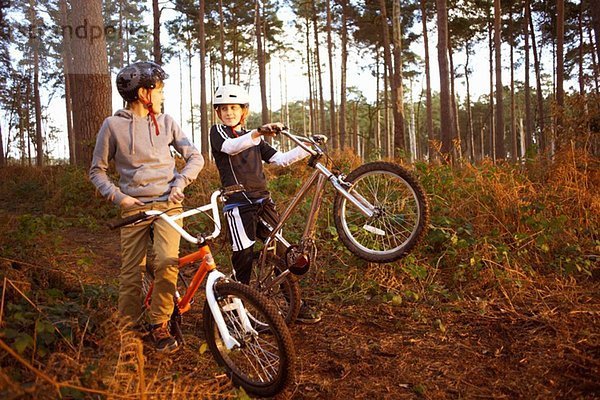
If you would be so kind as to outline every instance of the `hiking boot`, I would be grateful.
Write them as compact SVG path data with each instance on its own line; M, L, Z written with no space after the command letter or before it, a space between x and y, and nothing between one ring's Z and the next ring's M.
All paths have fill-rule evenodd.
M299 313L295 321L306 324L315 324L321 321L322 317L322 312L310 306L305 302L303 301L299 311Z
M168 321L161 324L153 325L153 328L150 334L150 338L154 344L155 348L158 352L169 353L174 351L178 348L178 343L176 339L170 334L168 326Z

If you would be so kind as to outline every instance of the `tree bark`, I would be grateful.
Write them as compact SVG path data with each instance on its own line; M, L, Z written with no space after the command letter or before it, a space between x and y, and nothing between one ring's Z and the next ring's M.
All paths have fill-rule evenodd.
M331 0L326 0L327 8L327 24L326 28L327 32L328 61L329 65L330 94L330 103L329 107L330 121L330 127L329 136L332 138L336 136L336 121L335 98L334 86L333 59L333 49L331 31L332 18L331 11Z
M108 67L106 46L104 36L91 40L74 35L71 39L73 59L73 68L70 72L74 82L73 99L73 124L76 135L76 159L78 165L88 167L91 161L96 135L105 118L111 114L111 85ZM102 16L102 5L101 0L71 0L72 10L72 26L78 27L87 25L100 28L104 32L104 24Z
M461 158L462 154L462 142L459 122L458 109L456 98L455 85L455 75L453 59L453 52L452 45L450 40L448 40L448 56L449 64L450 86L450 90L451 108L453 115L453 121L454 125L452 130L453 134L451 138L453 145L453 157L459 159Z
M545 142L545 124L543 100L543 96L541 82L541 75L539 59L537 51L535 36L535 32L533 24L533 19L531 16L531 8L528 1L529 23L532 42L532 50L534 57L534 65L536 78L537 100L538 116L537 114L539 132L538 141L539 148L541 152L544 152L546 147Z
M455 136L453 131L454 123L453 113L451 107L450 80L449 76L448 53L448 20L446 0L436 0L437 7L438 43L438 59L440 79L440 92L441 136L442 146L441 151L446 163L450 161L452 146L452 138Z
M201 153L207 160L209 153L209 144L208 117L206 89L206 43L204 16L205 18L205 0L200 0L199 9L199 24L200 60L200 123L201 145Z
M192 48L192 43L191 38L188 37L186 41L186 47L188 55L187 59L189 60L187 65L188 69L189 90L190 118L191 130L192 142L196 141L195 140L195 129L194 106L193 101L192 78L192 61L193 57Z
M72 66L71 41L69 35L64 35L61 55L63 62L63 73L65 84L65 99L67 131L69 148L69 162L72 166L76 164L75 147L75 137L73 129L72 114L72 89L71 85L72 77L70 73ZM60 10L61 22L62 26L69 26L69 21L67 4L66 0L61 0L59 4Z
M564 108L564 34L565 36L564 27L564 0L556 0L557 10L557 56L557 64L556 68L557 80L556 87L557 115L557 140L562 136L563 122L562 116Z
M345 145L346 135L346 107L347 103L346 99L347 59L347 41L348 43L347 32L348 14L347 0L341 0L342 8L341 47L342 45L341 54L341 77L340 100L339 127L339 148L343 149Z
M394 152L399 149L406 150L405 135L405 117L403 99L403 76L402 53L401 28L401 17L400 0L393 0L392 24L393 28L393 36L394 72L394 82L395 90L394 115L395 126L394 135Z
M509 23L510 56L510 75L511 79L510 112L510 129L512 144L511 158L514 163L518 160L518 145L517 136L516 117L515 112L516 108L515 99L515 90L514 67L514 49L513 42L514 44L513 29L513 7L511 3L509 10L510 10Z
M488 22L489 20L488 29L489 59L489 130L488 144L487 147L489 156L495 161L495 133L494 98L494 71L493 56L494 52L493 39L493 24L490 16L488 13Z
M524 64L525 80L525 128L524 126L526 145L526 149L528 150L532 147L533 143L531 99L530 72L530 55L529 32L529 23L530 15L529 0L525 0L524 13L524 27L523 25L524 36L525 66Z
M41 105L39 87L40 86L39 77L40 72L39 69L39 54L41 38L37 35L30 36L29 42L33 55L33 91L34 103L35 125L35 137L36 159L36 166L41 167L44 161L43 156L43 143L41 113ZM35 25L38 21L38 17L35 8L35 3L31 0L29 2L29 21Z
M152 0L153 12L153 52L154 62L160 65L162 64L162 58L160 42L160 21L161 11L159 7L158 0Z
M257 56L259 73L262 113L262 124L266 124L269 123L269 112L267 104L266 77L265 64L266 66L265 55L263 49L262 29L261 12L261 5L259 0L256 0L256 5L255 9L256 13L256 28L257 50Z
M583 24L583 0L580 4L578 16L578 37L579 41L578 56L578 76L580 96L585 96L585 80L583 67L584 59L584 55L583 51L584 47Z
M224 21L224 17L222 0L219 0L218 6L219 8L219 26L220 48L221 68L221 72L222 80L221 84L226 84L226 75L225 54L225 50L224 46L225 40Z
M589 3L593 29L594 29L596 47L595 45L596 54L596 58L600 63L600 8L597 1L591 0ZM598 74L598 71L596 69L595 74Z
M421 8L423 31L423 35L425 55L425 65L426 87L426 120L428 144L429 158L431 161L435 160L437 156L434 144L433 116L431 88L430 65L429 51L428 34L427 25L426 0L420 0Z
M326 123L325 118L325 106L323 94L323 90L322 75L320 59L320 46L318 34L317 13L315 4L315 0L311 0L312 7L313 29L315 45L315 58L316 72L318 80L318 88L320 111L319 109L320 115L319 121L320 123L320 131L324 133L326 129L325 127Z
M501 0L494 0L495 5L494 10L494 27L495 56L496 82L496 124L495 128L496 132L495 151L495 160L505 158L504 133L503 102L502 68L501 51Z
M470 86L469 77L470 73L469 69L470 51L470 45L467 40L466 49L465 76L466 86L466 97L467 119L467 139L468 153L471 161L476 161L476 154L480 154L475 150L475 141L473 128L472 115L470 96Z
M311 58L310 39L310 23L307 17L305 21L306 31L306 46L307 68L307 72L309 88L309 121L310 133L315 133L316 129L315 121L314 102L313 91L312 68Z

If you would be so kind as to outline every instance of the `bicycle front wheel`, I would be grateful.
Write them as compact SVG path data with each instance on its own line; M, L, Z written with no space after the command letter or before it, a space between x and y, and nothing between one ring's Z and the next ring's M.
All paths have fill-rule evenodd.
M382 263L395 261L406 255L423 237L427 228L429 216L429 206L424 190L414 176L407 170L396 164L385 162L373 162L361 166L351 172L345 180L351 185L349 192L362 203L372 206L375 215L367 217L353 204L338 192L334 201L334 222L340 239L352 253L367 261Z
M240 345L229 349L224 344L207 301L204 308L204 326L207 343L218 364L224 367L234 384L243 387L247 392L264 397L273 396L283 390L293 382L295 373L295 352L291 336L284 321L274 306L253 288L239 283L222 279L216 282L214 289L215 296L229 332ZM242 303L253 329L249 331L242 321L238 299Z

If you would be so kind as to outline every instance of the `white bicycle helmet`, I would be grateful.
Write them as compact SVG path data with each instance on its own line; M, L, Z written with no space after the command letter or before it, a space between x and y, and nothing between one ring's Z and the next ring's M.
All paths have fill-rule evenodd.
M249 95L241 86L233 84L228 84L218 87L214 94L213 105L216 109L219 105L228 104L238 104L246 106L249 104Z

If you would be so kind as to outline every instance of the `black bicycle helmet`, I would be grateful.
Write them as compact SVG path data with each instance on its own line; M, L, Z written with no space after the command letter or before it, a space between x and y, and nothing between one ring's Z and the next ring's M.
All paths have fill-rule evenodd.
M162 68L156 63L148 61L134 62L120 70L116 78L116 84L119 93L125 101L131 102L138 99L138 89L141 88L151 89L156 87L157 83L165 80L169 77Z

